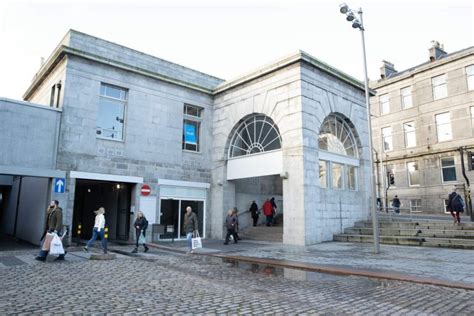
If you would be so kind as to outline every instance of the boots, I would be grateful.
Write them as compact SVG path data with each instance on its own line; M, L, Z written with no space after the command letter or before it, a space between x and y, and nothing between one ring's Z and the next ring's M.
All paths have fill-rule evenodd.
M145 244L144 247L145 248L144 251L145 253L148 252L149 248L149 246L148 248Z

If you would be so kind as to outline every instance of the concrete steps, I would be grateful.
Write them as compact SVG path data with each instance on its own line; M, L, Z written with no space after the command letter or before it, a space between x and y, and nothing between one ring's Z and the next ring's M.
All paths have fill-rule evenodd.
M474 249L474 223L463 223L459 225L446 221L420 221L401 219L402 220L381 218L379 223L380 231L380 243L385 244L406 245L436 247L454 248L463 249ZM334 236L334 241L371 243L373 240L373 230L371 221L362 221L355 223L354 227L345 229L343 234L338 234Z
M268 241L275 242L283 242L283 226L259 226L253 227L253 226L239 232L239 236L244 240Z

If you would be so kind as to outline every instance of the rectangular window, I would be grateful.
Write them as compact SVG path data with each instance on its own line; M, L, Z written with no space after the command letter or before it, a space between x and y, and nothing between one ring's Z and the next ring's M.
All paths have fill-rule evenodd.
M202 110L204 109L194 106L185 104L183 114L184 114L183 125L182 145L182 149L187 150L199 152L200 150L200 132L202 117Z
M402 108L405 109L410 108L413 106L412 101L411 87L405 87L407 88L403 88L399 91L401 91L401 96Z
M456 181L456 175L455 162L453 157L448 157L450 158L442 158L441 160L442 174L442 180L443 182Z
M414 200L410 200L410 212L421 212L421 199L412 199Z
M127 98L127 90L123 88L113 86L105 84L101 84L99 107L98 108L97 128L96 132L98 137L117 140L123 140L124 122L125 106Z
M393 149L392 144L392 131L391 127L385 127L387 128L382 128L382 137L383 147L384 151L389 151Z
M381 95L379 100L380 102L380 110L382 115L384 114L388 114L390 111L389 99L388 94L384 94L386 95Z
M347 188L349 190L356 190L357 186L356 185L356 176L357 168L353 166L346 166L346 170Z
M450 113L448 112L444 113L435 115L435 119L437 128L437 132L438 142L447 141L452 139L452 135L450 117Z
M343 182L344 184L343 177L343 165L341 164L336 163L332 163L332 188L335 189L343 189Z
M447 97L447 92L446 75L445 74L432 78L433 95L433 99L436 100Z
M319 179L320 187L323 188L327 188L327 178L328 180L327 173L327 162L325 161L320 160L319 163Z
M420 181L419 168L417 163L415 162L408 162L407 164L408 178L409 182L409 186L416 186L420 185Z
M449 200L448 199L444 199L444 212L446 213L450 213L447 209L447 204L448 206Z
M54 84L51 88L50 102L50 106L53 107L54 107L54 104L56 92L55 87L56 89L56 84Z
M406 148L415 147L416 145L416 138L414 122L407 122L409 123L404 123L403 126L405 137L405 144Z
M466 71L467 81L468 90L474 90L474 65L469 65L471 66L466 67Z
M470 107L471 121L471 125L472 135L474 135L474 107Z

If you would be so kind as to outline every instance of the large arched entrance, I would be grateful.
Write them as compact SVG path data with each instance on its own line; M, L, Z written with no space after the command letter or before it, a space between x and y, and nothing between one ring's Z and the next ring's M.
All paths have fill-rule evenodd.
M271 118L263 114L254 113L243 118L233 129L229 137L229 143L227 155L227 180L234 184L235 192L235 203L239 211L240 229L244 238L260 240L282 241L283 229L283 192L281 175L282 171L282 141L278 127ZM262 209L263 204L273 197L274 201L276 214L271 225L267 226ZM254 200L260 210L256 228L253 225L253 221L249 208Z

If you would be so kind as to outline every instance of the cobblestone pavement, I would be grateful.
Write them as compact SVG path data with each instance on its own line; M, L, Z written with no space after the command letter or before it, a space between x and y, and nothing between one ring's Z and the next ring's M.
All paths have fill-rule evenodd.
M303 271L239 263L206 256L177 254L153 249L150 253L132 257L122 256L110 261L99 261L87 260L87 254L71 251L64 262L43 262L29 261L24 264L4 266L0 269L0 314L91 314L188 314L192 313L221 314L279 314L372 315L388 314L403 315L474 315L474 291L395 281L384 281L359 277L336 276ZM30 252L1 253L2 257L34 256Z

